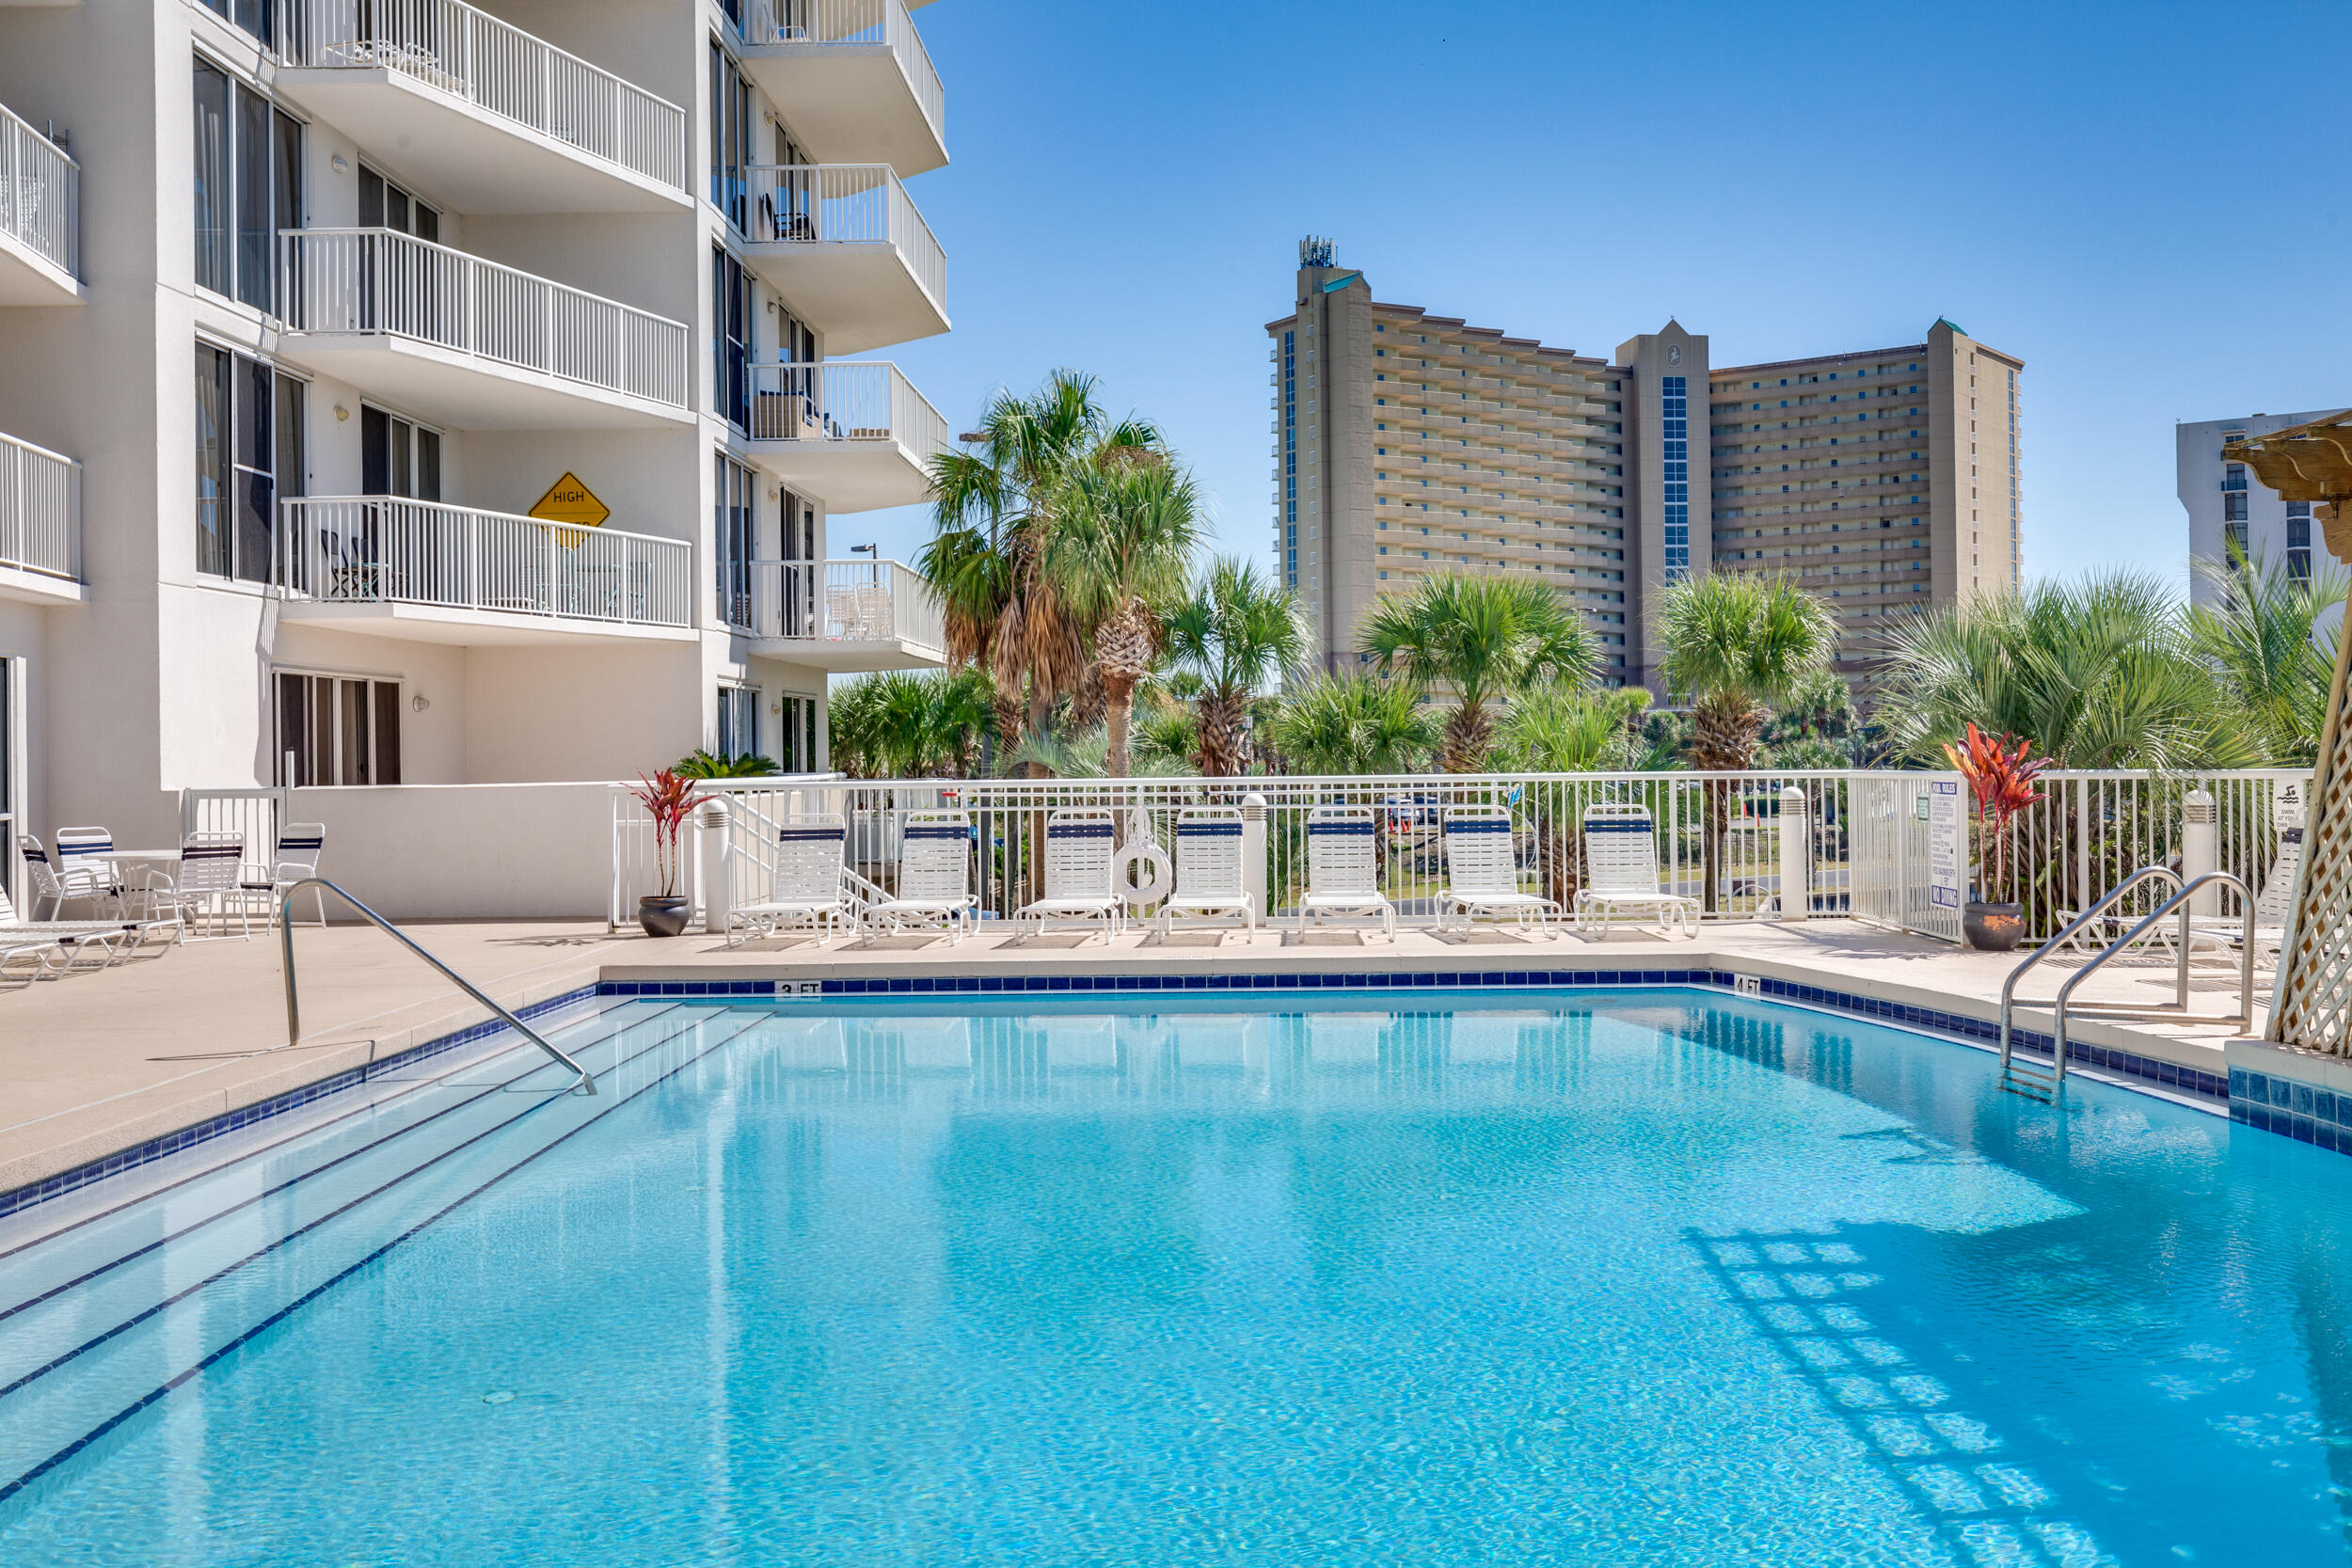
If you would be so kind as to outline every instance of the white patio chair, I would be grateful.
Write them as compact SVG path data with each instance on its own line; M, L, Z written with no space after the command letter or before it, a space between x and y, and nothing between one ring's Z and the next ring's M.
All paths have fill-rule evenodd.
M163 930L178 935L179 924L176 919L145 919L123 914L113 917L81 920L28 920L21 918L4 886L0 884L0 939L52 940L78 952L82 946L99 944L108 964L127 957L140 945L151 931Z
M1571 902L1579 931L1597 935L1619 915L1646 913L1656 917L1664 935L1679 927L1685 935L1695 939L1699 909L1697 899L1660 892L1658 853L1652 815L1646 807L1634 804L1598 804L1586 809L1583 819L1585 850L1583 884Z
M238 895L244 850L243 835L231 832L192 834L183 840L176 874L150 869L148 882L142 889L150 917L167 912L191 927L200 928L203 922L216 912L224 922L230 911L239 917L242 938L250 937L249 905ZM225 929L220 938L182 936L181 941L226 939Z
M1385 938L1395 941L1395 910L1380 890L1381 866L1373 809L1368 807L1325 805L1311 808L1306 827L1309 887L1296 905L1298 927L1303 936L1311 916L1318 920L1331 914L1378 914Z
M38 912L43 900L48 903L50 918L56 918L67 901L88 899L102 901L119 899L119 890L100 882L93 866L86 864L61 868L33 834L19 835L19 847L33 883L32 908Z
M1562 912L1558 902L1525 892L1519 888L1512 816L1502 806L1449 806L1443 823L1448 885L1439 902L1439 930L1447 929L1452 911L1460 911L1465 934L1478 914L1512 915L1523 930L1533 914L1538 932L1548 938L1554 935L1550 922Z
M269 919L274 922L281 912L285 892L301 881L317 876L326 829L322 823L289 823L281 832L276 845L277 855L269 879L241 879L237 889L242 900L256 898L266 899ZM318 924L322 928L327 925L324 911L324 889L312 889Z
M1175 828L1175 888L1161 907L1162 934L1173 933L1173 916L1179 911L1209 917L1239 915L1249 932L1256 930L1255 907L1246 889L1243 858L1244 817L1238 807L1206 806L1181 809Z
M805 924L820 933L820 945L827 944L845 926L854 929L857 923L857 900L851 890L844 853L846 833L843 815L830 813L788 817L778 831L779 852L769 898L730 911L726 941L731 946L750 936L769 936L787 925Z
M1051 919L1102 918L1106 940L1124 928L1123 907L1112 891L1111 877L1116 837L1116 815L1107 808L1073 807L1055 810L1047 821L1044 858L1044 895L1016 911L1016 919L1034 919L1041 933Z
M60 884L73 890L68 896L113 901L119 909L124 890L120 871L113 857L115 847L110 832L103 827L61 827L56 834L56 870Z
M903 832L897 892L893 894L852 874L852 881L864 895L863 925L873 933L938 926L950 931L952 945L973 930L977 901L970 886L971 820L968 813L955 810L921 810L909 812Z

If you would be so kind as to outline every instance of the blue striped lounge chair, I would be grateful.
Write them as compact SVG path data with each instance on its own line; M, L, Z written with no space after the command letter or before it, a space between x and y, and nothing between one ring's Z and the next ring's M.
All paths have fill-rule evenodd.
M1310 920L1335 914L1377 914L1385 938L1395 941L1395 909L1380 890L1381 865L1373 808L1327 805L1311 808L1306 828L1309 885L1296 905L1299 930L1304 934Z
M1184 807L1175 824L1175 888L1161 907L1162 934L1172 933L1174 916L1180 912L1205 917L1239 916L1248 931L1255 932L1255 906L1246 887L1243 857L1244 819L1240 808L1226 806Z
M1115 814L1107 808L1074 807L1054 810L1046 824L1043 896L1017 911L1016 918L1035 920L1040 932L1054 919L1084 920L1100 918L1106 940L1124 928L1123 909L1111 885L1117 830Z
M1477 915L1513 915L1523 930L1532 915L1539 934L1552 936L1551 921L1561 913L1559 903L1519 888L1513 819L1508 810L1496 806L1454 806L1446 811L1443 827L1448 885L1439 906L1439 929L1446 929L1452 915L1458 911L1466 934Z

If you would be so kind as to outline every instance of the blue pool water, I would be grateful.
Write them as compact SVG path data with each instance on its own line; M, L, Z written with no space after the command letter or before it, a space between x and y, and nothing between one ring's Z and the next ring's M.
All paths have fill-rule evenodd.
M2352 1509L2352 1161L2153 1098L2078 1080L2059 1112L1998 1092L1985 1053L1853 1020L1692 990L1417 997L1417 1010L1341 1011L1279 999L1106 1015L1095 1004L623 1005L566 1031L601 1074L598 1102L536 1098L510 1062L428 1084L167 1196L0 1254L0 1532L5 1563L1024 1564L2343 1563Z

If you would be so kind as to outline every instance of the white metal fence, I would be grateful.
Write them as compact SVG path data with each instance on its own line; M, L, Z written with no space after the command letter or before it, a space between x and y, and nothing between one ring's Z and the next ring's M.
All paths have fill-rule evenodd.
M945 140L944 91L935 69L902 0L743 0L739 32L745 45L755 47L780 46L813 49L884 45L894 56L935 136Z
M394 70L596 157L666 185L685 190L687 164L686 111L459 0L281 0L280 54L287 64L300 67Z
M297 333L381 333L405 337L605 389L684 407L689 385L689 329L682 324L408 235L379 229L325 229L281 232L280 252L288 330Z
M337 603L406 603L629 624L685 627L692 618L691 547L687 542L430 502L373 497L293 499L281 503L278 554L282 587L294 595Z
M887 245L898 249L935 306L945 309L945 254L888 164L836 165L752 166L745 170L748 200L747 233L755 243L825 245Z
M69 274L78 277L78 163L15 114L0 106L0 230Z
M755 363L748 368L751 401L750 435L753 439L819 443L890 442L909 451L918 462L949 447L946 420L889 362Z
M75 460L11 436L0 435L0 564L73 580L81 578L81 465Z
M858 643L896 640L944 658L945 632L941 608L932 586L917 571L897 561L766 561L750 562L750 594L739 609L745 628L761 639Z
M210 789L182 789L180 800L180 828L183 843L196 833L235 833L243 839L240 880L268 882L274 875L278 839L289 820L290 792L278 786Z

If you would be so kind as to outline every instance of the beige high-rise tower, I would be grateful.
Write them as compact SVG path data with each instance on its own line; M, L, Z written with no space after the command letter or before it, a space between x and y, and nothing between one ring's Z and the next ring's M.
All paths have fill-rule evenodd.
M1645 624L1645 605L1671 579L1713 569L1788 572L1829 601L1841 626L1840 670L1865 675L1880 626L1917 607L2014 587L2019 562L2018 361L1938 321L1920 344L1738 367L1712 367L1707 339L1674 323L1626 341L1606 360L1375 299L1362 274L1334 266L1327 241L1303 245L1293 314L1271 324L1277 568L1311 611L1324 665L1353 661L1357 626L1373 599L1445 570L1533 576L1574 602L1593 624L1611 682L1653 685L1659 652Z

